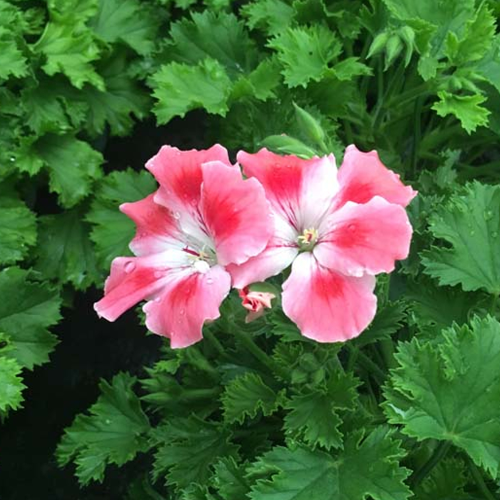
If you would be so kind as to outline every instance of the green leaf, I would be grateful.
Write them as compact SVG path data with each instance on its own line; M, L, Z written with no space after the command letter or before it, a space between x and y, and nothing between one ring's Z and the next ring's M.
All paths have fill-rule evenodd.
M334 372L326 384L310 389L303 390L298 394L292 397L286 408L289 412L284 418L284 428L286 433L295 439L302 438L304 442L313 447L321 446L329 450L333 448L341 448L343 443L343 435L339 428L343 421L338 410L353 410L357 397L356 387L360 384L351 374L342 374L338 372Z
M27 65L26 60L22 53L18 48L16 44L13 40L6 39L2 40L2 33L0 29L0 81L7 78L11 75L17 78L19 78L26 75L27 71Z
M320 25L306 28L290 28L270 40L268 46L276 50L279 59L284 67L282 72L285 78L285 83L290 87L301 86L305 88L311 80L318 81L322 79L329 63L341 53L341 44L333 32Z
M4 356L0 356L0 412L4 413L10 409L15 410L21 407L21 404L23 400L22 392L26 387L22 382L22 378L19 376L21 372L21 368L15 359L11 359Z
M419 440L434 439L447 441L464 450L476 464L482 466L494 478L498 477L500 462L500 410L498 404L500 396L500 324L492 317L482 319L476 318L471 321L470 327L455 325L430 341L421 343L416 337L412 342L400 344L396 358L399 365L393 372L385 392L386 400L384 407L390 423L401 425L404 433Z
M172 63L161 67L159 71L150 78L154 90L153 95L158 101L153 108L159 123L166 123L176 116L184 117L188 111L198 108L203 108L209 113L224 116L228 112L227 100L231 91L231 82L223 67L215 59L205 59L196 66L189 66L184 64Z
M401 301L391 302L384 305L377 313L373 321L368 328L362 335L353 340L353 343L358 347L362 347L382 340L389 339L402 327L406 314L406 305Z
M464 487L467 483L466 473L464 465L462 461L448 458L441 461L436 466L431 472L429 476L425 478L423 482L415 488L415 490L417 500L470 500L470 496L464 492Z
M0 296L2 300L0 304L0 331L7 335L11 349L5 354L17 360L21 366L32 369L34 365L38 365L48 361L48 355L57 343L57 339L45 329L59 322L61 300L57 292L45 284L35 282L31 280L29 272L15 267L0 271Z
M121 172L113 172L101 182L95 198L87 215L86 220L92 223L93 227L90 237L95 244L95 252L99 263L103 269L108 269L112 259L118 256L131 255L128 246L135 233L135 225L129 218L117 209L121 203L137 201L152 193L156 187L156 183L150 172L142 171L138 173L129 169Z
M473 19L468 20L465 26L464 36L458 40L455 47L446 47L452 52L447 54L454 66L460 66L470 62L481 60L490 49L494 40L495 32L495 18L485 2L480 5L480 6Z
M63 98L66 84L57 78L50 78L46 77L41 79L31 86L26 86L21 93L22 99L22 105L26 113L26 123L36 134L41 135L47 132L54 132L58 133L69 129L70 125L64 106L64 102ZM26 168L29 173L34 169Z
M252 29L260 29L271 35L276 34L280 32L291 24L294 16L294 9L282 0L260 0L244 5L241 9L241 15L247 18L247 25Z
M66 207L72 207L89 194L93 181L101 176L100 165L103 160L102 155L91 147L88 143L77 139L70 135L59 136L48 133L35 143L34 148L44 162L49 172L49 184L51 191L58 193L61 204Z
M149 111L149 100L144 90L127 74L128 62L123 54L104 61L100 73L105 82L106 90L102 91L94 87L86 85L83 89L84 96L89 109L85 122L85 127L91 135L95 136L103 133L106 123L109 123L111 133L120 137L130 133L134 122L132 115L139 119L144 118Z
M99 10L95 18L93 18L90 24L98 36L106 42L113 44L119 41L124 43L129 46L141 55L148 55L154 50L159 22L158 16L154 14L147 4L142 4L137 0L108 0L99 2Z
M89 237L89 225L82 221L83 215L81 209L72 209L57 215L44 216L39 219L39 226L38 259L36 263L36 269L41 271L44 276L51 279L57 279L60 284L71 282L76 289L85 289L92 284L100 281L100 276L96 268L94 252Z
M341 81L346 81L351 80L357 76L361 76L372 75L372 69L359 61L359 58L355 57L349 57L337 63L333 66L331 70L331 74Z
M267 385L258 374L252 373L247 373L232 380L226 387L222 399L225 421L229 423L239 422L241 425L247 416L254 419L259 411L262 411L262 415L268 416L275 412L283 403L284 399L284 395L282 391L277 393Z
M467 186L465 194L453 196L446 207L433 215L430 220L430 230L435 237L442 239L449 243L451 248L434 247L423 253L422 263L424 264L426 273L435 278L443 285L455 285L460 284L465 291L483 289L495 295L500 294L500 242L498 238L500 230L500 186L490 186L475 182Z
M41 38L34 46L35 50L45 55L46 61L42 68L50 76L60 73L66 75L74 86L80 90L86 82L104 91L104 83L91 64L99 57L99 50L92 36L91 30L81 22L67 23L62 22L49 22Z
M245 476L246 471L244 466L238 465L233 457L227 457L220 460L214 467L215 472L212 481L218 490L218 494L225 500L243 499L249 491L249 487L248 482Z
M169 422L155 429L154 435L160 445L156 454L153 471L155 479L161 476L168 470L167 479L168 484L176 485L180 488L185 488L192 483L205 484L211 474L211 468L217 463L220 458L235 456L238 447L229 442L229 433L219 425L192 417L188 418L169 419Z
M489 51L482 60L477 63L474 67L475 71L482 76L487 79L489 83L495 87L498 92L500 92L500 36L497 35L494 39Z
M252 97L264 101L269 98L276 97L275 91L281 81L280 68L278 62L273 58L267 58L262 61L256 69L246 76L242 76L234 85L231 94L231 100L235 100L244 97Z
M488 126L488 115L490 115L490 111L480 105L487 100L485 97L479 94L462 96L452 94L446 91L439 91L438 96L440 100L432 106L439 116L444 117L451 114L455 116L460 121L462 126L469 134L474 131L479 126Z
M405 298L413 314L420 329L424 327L429 326L438 331L443 328L451 326L453 322L460 325L468 321L468 316L472 306L475 301L475 294L465 293L456 287L436 286L430 279L425 280L420 280L416 283L411 283L408 287Z
M169 55L179 62L197 64L201 63L207 59L215 60L224 68L229 76L233 77L242 73L251 71L255 67L257 60L257 52L253 42L249 37L242 22L238 20L236 16L223 12L215 13L208 9L201 13L192 13L192 21L184 19L173 24L170 32L173 42Z
M351 434L346 440L344 450L332 455L318 450L312 451L302 446L292 449L276 447L261 458L254 467L257 472L277 472L270 481L260 480L252 487L251 500L309 500L313 499L334 500L361 500L369 496L375 500L406 500L412 494L403 482L409 471L399 466L398 460L404 456L398 442L391 438L387 429L379 427L372 431L364 440L358 432Z
M64 465L72 461L76 464L76 473L81 484L85 485L94 480L103 481L105 467L110 464L122 465L134 458L138 452L146 452L149 448L147 434L150 428L148 419L141 408L139 399L132 390L136 379L128 374L120 373L113 378L111 384L103 380L100 385L101 394L97 401L89 410L89 415L78 415L71 426L66 429L61 441L58 446L56 453L59 464Z
M4 196L0 196L0 264L5 265L11 264L23 259L26 255L29 247L35 244L37 235L36 230L36 217L26 206L21 200L15 198Z

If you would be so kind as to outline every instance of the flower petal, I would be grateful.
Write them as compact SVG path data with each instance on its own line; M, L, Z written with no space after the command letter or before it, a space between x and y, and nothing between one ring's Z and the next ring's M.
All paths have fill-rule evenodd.
M129 203L120 204L120 210L135 222L137 229L136 234L129 246L135 255L140 256L161 252L173 247L178 248L182 248L182 235L179 230L176 219L173 216L172 212L166 208L153 201L154 193L137 202Z
M371 151L367 153L359 151L354 145L349 145L346 150L343 162L338 172L338 177L340 189L335 199L335 204L337 208L343 205L348 201L359 203L365 203L375 196L380 196L390 202L406 207L417 194L410 186L405 186L401 181L399 175L386 168L380 160L377 151Z
M298 253L298 247L276 245L274 238L262 253L256 256L251 258L246 262L240 265L230 265L226 267L227 271L231 274L234 288L242 288L252 283L263 281L272 276L276 275L288 267L292 262Z
M373 292L375 281L374 276L366 275L362 277L350 277L337 273L319 265L311 253L303 253L296 258L292 266L291 275L283 285L282 303L284 312L291 320L295 322L303 335L319 342L333 342L344 341L357 336L367 327L375 316L377 299Z
M300 233L305 229L316 227L323 214L327 211L332 202L334 195L338 189L337 172L333 155L305 160L292 155L282 156L273 153L264 148L254 154L249 154L241 150L237 156L238 161L243 167L245 175L257 178L264 187L266 195L274 210L284 218Z
M163 290L161 295L154 300L147 303L143 308L146 315L146 325L150 331L170 338L172 348L180 348L189 346L201 340L203 324L208 320L215 320L220 316L219 309L221 303L229 293L231 282L229 274L220 266L214 266L205 273L181 273L174 279L169 281Z
M231 167L227 151L223 146L217 144L206 150L194 150L182 151L175 147L163 146L157 154L147 162L146 168L151 171L160 185L160 192L156 197L164 206L171 207L173 211L185 209L191 210L199 204L202 179L201 165L206 162L213 161L219 161Z
M202 194L200 204L200 212L205 225L214 243L218 261L222 266L231 263L240 264L259 253L264 249L273 233L274 227L272 219L269 215L270 207L266 199L263 188L256 179L243 180L240 170L229 167L220 162L209 162L202 165L203 175Z
M94 308L100 317L103 317L109 321L114 321L127 310L142 300L150 298L159 292L164 285L166 275L170 269L176 269L184 267L190 267L189 255L181 251L171 250L165 252L143 257L119 257L114 259L111 265L110 275L105 282L105 297L95 304Z
M321 265L348 275L361 276L365 273L376 274L394 270L396 260L405 259L408 255L412 233L412 229L404 208L399 205L390 203L377 195L365 204L360 204L348 202L340 209L331 213L323 222L320 228L320 239L313 252L315 256Z
M230 167L236 168L232 166L229 160L227 150L218 144L206 150L194 150L182 151L174 147L163 146L157 154L147 162L146 166L153 174L161 186L154 197L154 201L172 210L173 213L184 233L188 234L193 240L192 246L201 248L205 246L213 246L207 235L199 211L199 204L201 196L201 185L203 181L203 176L201 167L204 162L219 161Z

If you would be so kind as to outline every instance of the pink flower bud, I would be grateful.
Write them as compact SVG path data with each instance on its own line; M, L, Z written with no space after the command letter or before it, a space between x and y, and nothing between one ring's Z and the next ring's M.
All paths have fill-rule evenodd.
M249 311L244 322L248 323L260 317L264 314L264 309L272 307L271 302L276 296L272 293L255 291L250 291L248 287L239 290L239 295L242 299L242 306Z

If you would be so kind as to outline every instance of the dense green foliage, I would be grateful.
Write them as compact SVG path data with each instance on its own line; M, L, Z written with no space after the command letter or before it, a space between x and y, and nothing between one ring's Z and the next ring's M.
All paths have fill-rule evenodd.
M72 464L81 486L106 479L107 468L142 459L127 477L128 500L318 500L406 500L495 499L500 493L500 148L500 36L496 30L500 7L492 0L255 0L251 1L197 0L0 0L0 417L14 419L23 406L23 374L48 361L59 340L49 329L61 319L61 305L72 307L77 292L102 286L113 257L126 254L135 227L117 208L121 202L139 200L154 189L154 180L138 165L123 165L123 171L105 172L104 144L113 136L134 138L134 123L153 119L160 126L198 109L208 133L196 140L201 148L218 142L233 150L267 148L306 157L334 152L339 164L344 146L353 143L363 150L377 149L386 164L420 192L409 208L415 232L411 254L390 277L379 277L377 288L379 307L374 323L359 338L344 345L309 342L277 309L248 326L236 295L226 300L221 320L206 326L202 343L177 352L164 347L159 361L136 378L123 372L100 384L101 396L86 414L78 415L61 438L56 454L60 465ZM54 209L46 212L39 201L54 196Z

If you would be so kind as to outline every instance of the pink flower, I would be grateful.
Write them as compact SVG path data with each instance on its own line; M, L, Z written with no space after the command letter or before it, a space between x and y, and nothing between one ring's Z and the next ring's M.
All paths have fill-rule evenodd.
M128 309L143 300L148 300L143 308L146 314L146 325L152 332L169 337L173 348L185 347L201 340L204 321L219 318L219 306L230 290L231 278L225 267L230 264L240 265L263 250L274 230L268 219L269 207L262 187L256 179L243 180L239 168L230 164L225 147L216 145L207 150L182 151L165 145L146 165L160 184L159 190L139 202L122 204L120 209L137 224L137 232L129 247L137 257L118 257L112 262L110 275L105 284L105 297L95 304L95 310L101 316L112 322Z
M229 265L235 287L242 288L253 282L262 281L277 274L292 264L291 274L283 285L282 303L285 314L296 323L303 335L321 342L345 341L358 335L370 324L376 312L376 297L373 292L375 284L374 274L392 272L396 260L407 258L412 230L404 208L416 194L411 187L403 185L398 176L381 163L376 152L362 153L354 146L348 146L343 163L337 173L333 155L305 160L292 156L280 156L263 149L256 154L238 153L238 160L248 177L258 179L264 187L272 208L275 231L265 250L242 265Z
M239 290L239 295L242 300L242 306L249 311L244 321L248 323L260 317L264 314L264 309L272 307L271 302L276 296L273 293L256 291L250 291L248 287Z

